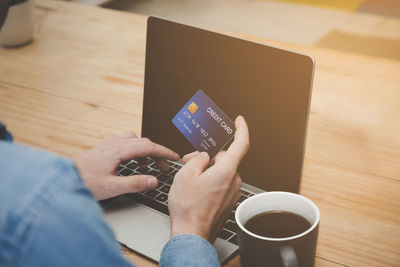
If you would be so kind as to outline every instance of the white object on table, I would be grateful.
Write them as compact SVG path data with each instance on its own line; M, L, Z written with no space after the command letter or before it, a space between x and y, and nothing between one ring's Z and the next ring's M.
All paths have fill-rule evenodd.
M34 25L34 0L30 0L16 5L10 6L6 19L0 32L0 44L3 46L16 46L25 44L31 41L33 37Z

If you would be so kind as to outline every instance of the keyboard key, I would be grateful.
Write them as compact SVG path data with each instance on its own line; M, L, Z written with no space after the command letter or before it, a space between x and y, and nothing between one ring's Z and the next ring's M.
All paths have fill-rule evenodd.
M237 235L235 235L228 240L229 242L234 244L237 245L238 245L238 239Z
M134 170L140 166L135 162L131 161L129 164L125 165L126 167L132 170Z
M156 190L153 189L153 190L148 191L143 194L147 196L153 198L160 194L160 192Z
M162 193L155 198L155 199L161 202L164 202L168 200L168 195L167 195L163 193Z
M177 169L171 168L172 169L169 173L170 176L174 177L178 171Z
M224 229L222 229L219 235L219 237L225 240L229 239L232 235L233 234Z
M158 189L158 190L166 184L162 183L164 182L158 181L158 185L157 185L156 189Z
M232 211L230 216L229 219L233 221L235 221L235 213L236 212Z
M158 171L152 170L150 171L146 174L151 175L155 177L156 177L161 173Z
M245 196L248 196L250 193L241 189L241 194Z
M162 173L158 176L157 175L158 180L163 181L161 182L165 182L169 179L171 178L167 175Z
M228 222L224 224L223 228L225 228L235 233L236 233L236 223L232 221L228 221Z
M142 167L144 166L140 167L137 169L135 170L138 172L142 174L148 174L148 172L152 171L147 167Z
M173 178L172 177L170 178L166 181L166 184L172 185L173 181Z
M170 185L167 185L163 186L161 189L160 187L160 191L164 192L164 193L168 194L170 190Z
M132 194L125 194L125 196L145 205L154 209L167 215L169 215L169 213L168 206L165 204L157 201L153 198L151 198L141 194L134 193Z
M127 164L132 160L125 160L120 163L120 164L125 166Z
M132 170L128 169L124 168L126 169L121 170L118 174L120 176L128 176L132 174L133 172Z
M148 166L156 170L159 170L159 168L156 162L155 162L150 165Z
M124 167L121 165L119 165L116 170L116 174L117 173L123 169Z
M182 168L182 166L175 163L171 165L169 165L173 168L178 169L178 170Z
M241 195L239 201L238 202L240 203L244 201L244 200L248 198L247 196Z
M142 166L148 166L155 162L155 161L148 157L146 158L141 160L140 163Z

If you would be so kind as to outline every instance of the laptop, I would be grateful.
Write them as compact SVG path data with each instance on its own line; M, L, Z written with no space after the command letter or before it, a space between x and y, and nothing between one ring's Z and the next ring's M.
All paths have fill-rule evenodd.
M239 114L244 116L249 126L251 147L239 167L239 172L242 178L242 195L237 205L248 197L261 192L275 190L299 193L300 186L313 78L314 62L310 56L178 23L155 17L148 17L142 128L142 136L172 149L182 155L194 151L193 147L171 121L180 108L200 89L233 120ZM106 219L116 235L117 240L129 248L153 260L158 262L163 247L170 237L170 223L168 213L168 195L174 176L182 166L182 162L170 162L171 168L168 173L162 173L152 159L147 158L147 168L140 167L135 159L122 162L117 171L120 176L132 175L137 173L154 175L159 179L158 188L145 192L124 195L102 202ZM214 243L219 259L223 264L239 251L233 210Z

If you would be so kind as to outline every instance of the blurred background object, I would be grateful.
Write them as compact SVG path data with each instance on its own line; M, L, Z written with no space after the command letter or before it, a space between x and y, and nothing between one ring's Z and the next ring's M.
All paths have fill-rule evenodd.
M34 26L34 0L2 0L2 13L7 13L5 20L0 30L0 44L7 47L20 46L31 42L33 36Z
M211 29L252 35L263 38L300 44L324 47L356 53L391 59L400 60L400 0L395 0L69 0L94 5L100 5L109 8L134 12L146 15L154 15L193 25L204 27Z

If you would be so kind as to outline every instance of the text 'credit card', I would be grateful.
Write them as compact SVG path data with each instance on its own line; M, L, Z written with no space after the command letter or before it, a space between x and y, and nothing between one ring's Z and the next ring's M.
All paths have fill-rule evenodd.
M211 159L229 142L234 135L234 124L230 118L201 90L198 90L195 94L183 107L175 116L172 120L172 122L177 128L199 152L204 151L208 153Z

